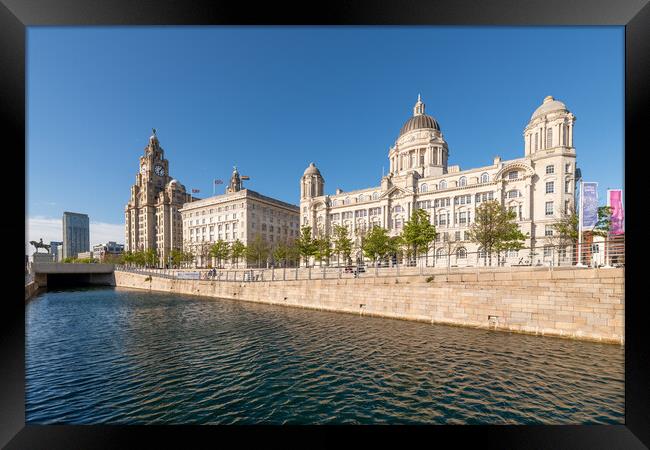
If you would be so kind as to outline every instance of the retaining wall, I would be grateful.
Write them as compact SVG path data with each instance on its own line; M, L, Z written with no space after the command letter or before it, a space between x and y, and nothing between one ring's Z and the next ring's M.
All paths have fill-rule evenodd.
M371 277L354 279L310 280L263 282L221 282L198 280L177 280L120 271L115 272L116 286L210 297L232 299L272 304L430 322L563 337L624 344L624 269L572 269L559 271L521 271L443 274L428 276Z
M26 284L25 285L25 301L29 300L31 297L35 295L39 288L38 282L32 281Z

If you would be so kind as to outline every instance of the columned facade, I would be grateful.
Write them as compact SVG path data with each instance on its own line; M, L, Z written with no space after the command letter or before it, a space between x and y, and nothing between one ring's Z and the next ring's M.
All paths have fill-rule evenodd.
M467 233L474 220L475 208L487 200L497 200L506 208L515 212L522 232L529 235L525 246L542 246L551 244L550 227L566 210L574 208L576 154L573 145L573 128L575 117L562 102L548 96L534 112L523 132L523 157L505 161L496 156L490 165L462 171L458 165L448 165L449 148L437 120L425 113L425 105L419 95L412 115L401 128L398 138L388 151L389 173L382 178L378 186L349 192L338 189L334 195L324 194L324 177L312 162L300 179L301 188L300 217L301 225L310 225L314 235L330 231L335 224L346 225L356 239L375 225L386 228L392 236L400 234L415 208L426 209L438 232L436 245L453 240L456 248L462 247L467 251L478 251L477 246L468 241Z

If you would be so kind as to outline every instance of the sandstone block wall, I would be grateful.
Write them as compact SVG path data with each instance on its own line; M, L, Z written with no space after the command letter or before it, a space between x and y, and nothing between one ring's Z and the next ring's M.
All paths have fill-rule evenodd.
M306 280L244 283L197 280L176 280L118 271L114 272L116 285L125 287L281 305L430 322L563 337L623 344L624 340L624 269L573 269L557 271L523 271L438 274L430 276L371 277L348 279Z

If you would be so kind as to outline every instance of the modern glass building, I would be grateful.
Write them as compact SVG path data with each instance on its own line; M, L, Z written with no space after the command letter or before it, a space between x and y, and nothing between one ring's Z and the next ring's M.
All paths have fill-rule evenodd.
M90 251L89 226L89 218L87 214L83 214L70 212L64 212L63 217L63 259L70 257L76 257L78 253Z

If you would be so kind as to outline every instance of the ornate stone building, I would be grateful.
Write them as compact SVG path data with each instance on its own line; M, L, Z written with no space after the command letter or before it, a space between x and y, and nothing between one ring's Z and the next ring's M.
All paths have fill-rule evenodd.
M438 122L425 113L425 105L418 96L412 115L403 125L395 143L388 151L390 169L388 174L382 178L379 186L348 192L337 189L336 194L326 195L324 191L324 178L312 162L301 177L300 217L301 225L311 225L314 234L331 233L334 224L346 225L356 239L371 227L380 226L389 230L390 235L398 235L415 208L425 208L438 231L438 240L456 241L455 247L461 261L468 251L482 251L467 240L469 226L473 223L475 208L486 200L495 199L516 213L521 230L530 235L525 245L537 247L549 244L553 231L550 224L557 220L562 212L574 207L576 154L573 144L573 129L575 118L562 102L548 95L533 113L523 132L523 157L503 162L497 155L490 165L462 171L458 165L448 165L449 149ZM550 256L550 246L543 251L545 259ZM510 251L509 257L523 256ZM445 252L441 247L436 252Z
M164 156L164 151L159 142L154 129L148 144L144 150L144 155L140 157L139 168L135 183L131 188L130 199L125 208L125 251L134 251L156 249L159 257L159 263L162 267L168 262L172 249L182 249L182 219L179 211L184 203L192 200L191 195L187 193L184 186L169 175L169 162Z
M247 245L258 235L266 242L270 250L280 242L292 242L299 234L299 210L298 206L283 202L242 187L241 178L235 167L225 193L189 203L185 203L180 211L182 215L184 249L195 254L195 264L201 268L216 262L208 254L210 246L219 240L231 243L238 240Z

